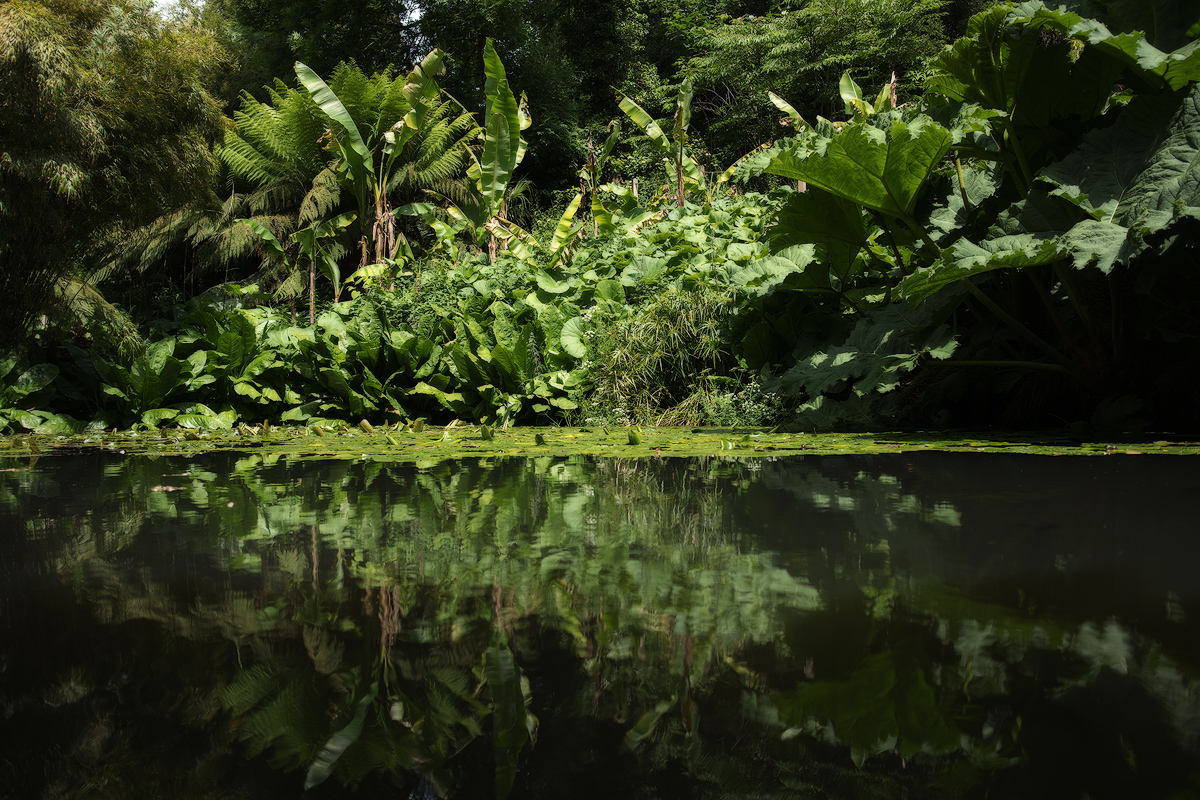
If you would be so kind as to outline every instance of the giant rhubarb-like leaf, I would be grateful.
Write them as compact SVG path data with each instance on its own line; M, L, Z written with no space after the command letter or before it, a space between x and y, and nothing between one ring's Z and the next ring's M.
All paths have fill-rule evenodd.
M1123 264L1147 248L1147 238L1164 231L1183 217L1200 217L1200 85L1180 103L1170 98L1139 98L1124 109L1114 125L1088 133L1077 150L1062 161L1041 171L1040 177L1056 185L1054 193L1080 207L1097 221L1129 229L1129 236L1113 259Z
M950 149L952 141L951 133L927 116L920 115L907 119L898 111L873 116L866 121L850 124L834 136L817 142L814 150L787 150L774 157L766 171L807 183L856 204L909 221L918 196L938 163Z
M1169 24L1153 24L1154 45L1141 30L1115 32L1099 20L1086 18L1066 8L1056 1L1053 8L1038 0L1018 5L1008 18L1008 22L1017 22L1036 30L1051 30L1082 41L1126 66L1135 69L1149 82L1164 85L1173 90L1179 89L1200 78L1200 41L1188 41L1179 34L1195 21L1195 14L1175 17L1184 24L1179 30L1171 30L1176 26ZM1160 9L1165 12L1170 3L1150 3L1142 0L1143 12L1110 19L1115 25L1125 21L1139 27L1162 16L1164 22L1169 15L1157 13ZM1173 52L1165 52L1155 45L1177 47ZM1132 4L1124 2L1123 7L1132 9ZM1155 5L1153 10L1144 7Z

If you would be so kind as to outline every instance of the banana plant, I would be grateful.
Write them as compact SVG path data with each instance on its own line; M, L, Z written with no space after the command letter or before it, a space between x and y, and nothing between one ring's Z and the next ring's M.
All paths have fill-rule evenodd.
M702 168L686 151L687 131L690 121L693 88L691 80L687 78L681 86L676 98L676 107L673 117L674 125L670 138L649 114L630 98L616 91L619 107L649 138L651 143L666 159L668 172L675 175L676 203L681 208L685 201L685 191L688 184L702 189L706 186Z
M337 260L331 249L323 245L322 241L332 238L356 220L356 214L348 212L311 225L293 233L291 238L299 246L301 253L309 265L309 324L315 323L315 274L318 269L333 283L335 301L340 297L341 275ZM256 220L239 219L248 225L261 240L264 247L269 254L281 260L289 271L299 264L299 258L294 266L284 247L269 229Z
M470 201L460 204L441 194L430 191L431 196L445 203L451 220L470 228L478 246L487 245L490 260L494 261L499 244L503 242L515 255L524 260L531 255L528 244L537 245L527 231L507 219L506 193L513 175L524 157L528 145L521 133L532 125L524 94L517 100L509 84L503 65L490 38L485 43L483 58L485 76L485 106L481 153L471 151L468 177L473 183Z
M608 136L598 152L594 147L592 138L589 134L587 145L588 152L584 167L579 171L581 200L584 195L590 197L593 216L593 235L599 235L599 224L597 210L604 211L600 198L599 190L604 169L611 154L619 139L620 133L620 125L618 120L614 119L607 126Z
M387 194L399 157L407 144L421 129L440 92L436 79L445 54L435 47L408 75L400 94L408 108L403 118L380 136L377 131L368 131L365 136L342 100L312 69L300 62L295 63L296 74L317 105L331 121L329 136L340 157L337 167L339 182L351 191L358 209L357 217L360 223L360 266L396 256L395 217Z
M896 91L897 83L896 74L892 73L890 82L884 84L874 102L870 103L865 100L861 88L851 77L847 70L841 77L839 84L839 93L845 105L846 113L854 119L864 118L896 108L898 104Z

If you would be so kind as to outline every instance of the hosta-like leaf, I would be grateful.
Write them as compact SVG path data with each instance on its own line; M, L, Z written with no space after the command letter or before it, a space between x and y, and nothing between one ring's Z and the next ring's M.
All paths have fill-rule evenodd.
M165 339L147 345L141 356L135 360L128 373L129 388L126 392L135 405L134 412L162 406L166 398L179 384L183 362L174 356L175 339Z
M59 373L59 368L53 364L43 363L34 366L22 373L12 385L11 392L18 401L45 388L52 383Z
M587 349L584 341L585 329L581 318L575 317L564 323L560 333L560 342L566 352L575 358L582 359L587 357Z
M767 169L771 173L802 181L861 206L904 219L911 218L917 197L936 166L951 148L951 133L925 115L906 120L899 112L888 112L848 126L831 139L821 140L814 152L804 155L789 150L775 157Z
M171 420L179 415L179 410L171 408L160 408L144 411L141 417L142 423L152 428L156 428L164 421Z

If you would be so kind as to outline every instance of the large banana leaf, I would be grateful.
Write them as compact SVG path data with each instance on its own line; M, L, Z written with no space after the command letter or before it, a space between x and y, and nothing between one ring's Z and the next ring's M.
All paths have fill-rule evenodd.
M951 133L930 118L922 115L906 119L897 112L888 112L848 126L831 138L822 140L811 152L807 148L786 150L774 157L766 168L767 172L802 181L869 209L910 221L914 207L923 187L942 158L948 153L952 143Z
M503 202L505 190L523 154L521 130L528 125L526 116L508 84L504 67L497 54L491 38L486 40L483 58L485 75L485 117L484 146L480 166L479 189L490 218L498 212Z
M573 227L572 223L583 198L583 193L579 192L575 196L562 215L555 228L549 248L549 253L556 253L568 243L582 227L582 223Z
M373 158L353 118L342 102L329 86L310 68L300 62L296 62L295 69L298 78L308 91L317 105L343 131L342 135L335 134L334 138L351 179L351 183L361 210L365 211L368 205L368 197L374 174Z
M281 259L285 267L291 266L289 260L281 244L271 231L263 225L255 220L243 218L236 220L247 224L262 241L265 247L271 255Z
M788 115L792 128L797 131L806 130L812 130L813 126L804 119L795 108L781 97L770 91L766 92L770 100L778 109Z

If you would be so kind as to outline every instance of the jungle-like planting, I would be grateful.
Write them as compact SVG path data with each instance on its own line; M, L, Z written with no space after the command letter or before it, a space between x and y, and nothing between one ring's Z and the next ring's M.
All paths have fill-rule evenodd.
M718 17L650 82L645 52L604 90L577 64L573 130L564 104L540 113L554 93L509 35L467 53L430 47L405 70L313 56L220 109L218 75L230 76L210 8L182 9L164 23L139 4L107 1L82 8L51 3L6 4L0 12L0 145L0 284L6 297L0 431L59 435L103 428L227 429L241 424L300 425L462 421L479 424L760 426L799 431L971 425L1071 427L1076 435L1193 425L1200 319L1195 267L1200 100L1195 3L1163 4L1157 17L1131 3L995 4L964 21L960 39L913 39L915 30L941 31L963 4L911 3L905 13L857 16L863 51L793 52L792 72L781 78L786 41L818 42L817 2L763 17ZM713 93L728 59L763 52L762 85ZM538 96L531 101L501 53L506 47ZM121 115L95 98L123 93ZM420 19L430 27L446 9L432 3ZM32 142L34 127L62 124Z

